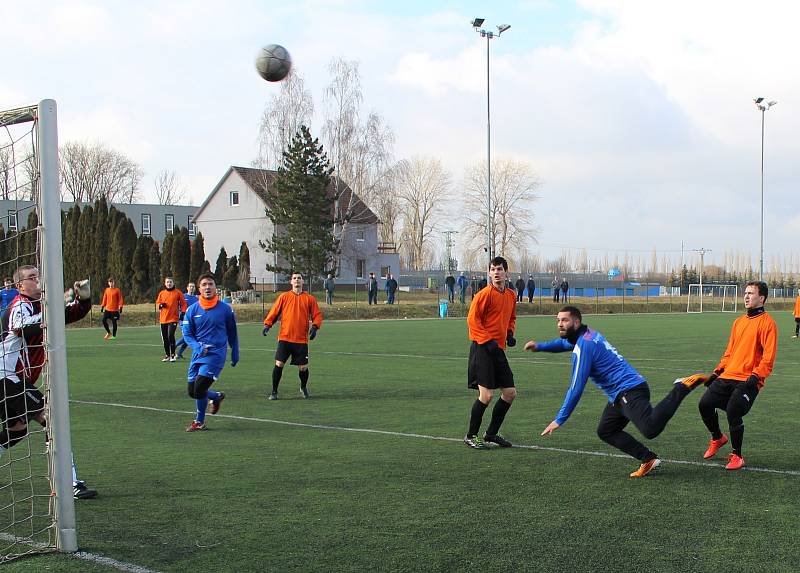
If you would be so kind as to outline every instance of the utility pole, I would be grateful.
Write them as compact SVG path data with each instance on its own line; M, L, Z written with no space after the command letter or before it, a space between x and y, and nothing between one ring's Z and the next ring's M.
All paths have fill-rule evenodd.
M694 252L698 252L700 256L699 288L700 310L701 314L703 310L703 279L704 259L704 255L707 253L713 252L709 249L701 248L699 249L690 249Z
M453 241L452 236L454 234L458 234L458 231L450 230L442 231L445 236L445 245L447 261L446 265L449 274L455 271L452 264L453 261L452 254Z

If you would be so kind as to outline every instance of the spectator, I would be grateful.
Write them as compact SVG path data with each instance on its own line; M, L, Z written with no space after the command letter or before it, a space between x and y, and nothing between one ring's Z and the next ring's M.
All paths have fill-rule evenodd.
M555 275L551 282L551 286L553 295L553 302L559 302L560 288L560 283Z
M445 280L445 284L447 288L448 294L448 302L454 302L455 295L455 291L456 279L450 273Z
M567 303L568 303L568 296L569 284L565 277L564 279L563 277L560 287L562 295L562 302Z
M398 284L396 280L390 272L387 276L385 288L387 295L387 304L395 304L395 294L398 288Z
M370 305L377 304L378 282L375 276L374 272L370 272L368 281L367 285L368 293L368 304Z
M466 291L469 285L469 281L466 277L463 271L457 279L457 284L459 288L460 301L462 305L465 304Z
M529 303L532 303L535 291L536 285L532 275L529 275L529 278L527 282L527 291L528 299Z
M331 273L328 273L326 278L323 284L326 295L326 304L332 305L335 287L335 281Z
M525 282L520 274L515 284L516 294L516 302L522 302L523 295L525 287Z

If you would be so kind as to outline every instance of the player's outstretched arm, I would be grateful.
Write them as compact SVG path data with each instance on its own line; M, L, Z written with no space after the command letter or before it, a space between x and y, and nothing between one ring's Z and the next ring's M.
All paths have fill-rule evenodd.
M532 340L527 342L526 343L524 347L524 351L536 352L538 350L536 341Z
M560 427L560 426L556 421L552 421L544 430L540 435L542 436L551 435L554 431Z

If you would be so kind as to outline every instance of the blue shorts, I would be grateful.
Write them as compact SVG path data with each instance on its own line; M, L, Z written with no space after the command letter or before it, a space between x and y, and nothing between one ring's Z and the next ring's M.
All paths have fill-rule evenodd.
M195 380L199 376L204 376L215 381L218 379L223 367L212 364L191 362L189 366L187 378L191 382Z

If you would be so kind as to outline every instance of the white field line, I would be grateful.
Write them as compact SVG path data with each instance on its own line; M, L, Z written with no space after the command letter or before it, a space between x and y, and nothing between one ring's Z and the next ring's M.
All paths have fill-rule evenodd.
M431 440L435 441L462 442L461 438L448 437L365 428L354 428L321 424L312 424L254 417L217 414L214 418L225 418L233 420L248 421L304 428L371 434ZM630 456L622 454L569 449L534 445L523 445L515 444L515 448L612 458L618 458L630 460ZM194 415L196 411L189 411L159 408L125 404L78 400L69 400L76 404L114 407L163 413L172 413L184 415ZM746 466L743 470L755 472L785 475L800 476L800 471L775 469ZM704 467L721 468L725 466L716 463L666 459L662 458L662 462Z
M65 554L79 559L106 566L129 573L158 573L157 571L141 566L129 563L123 562L100 555L81 551L69 554ZM34 542L28 539L16 537L12 535L4 533L0 533L0 539L10 542L29 546L42 551L48 551L53 548L43 543Z

